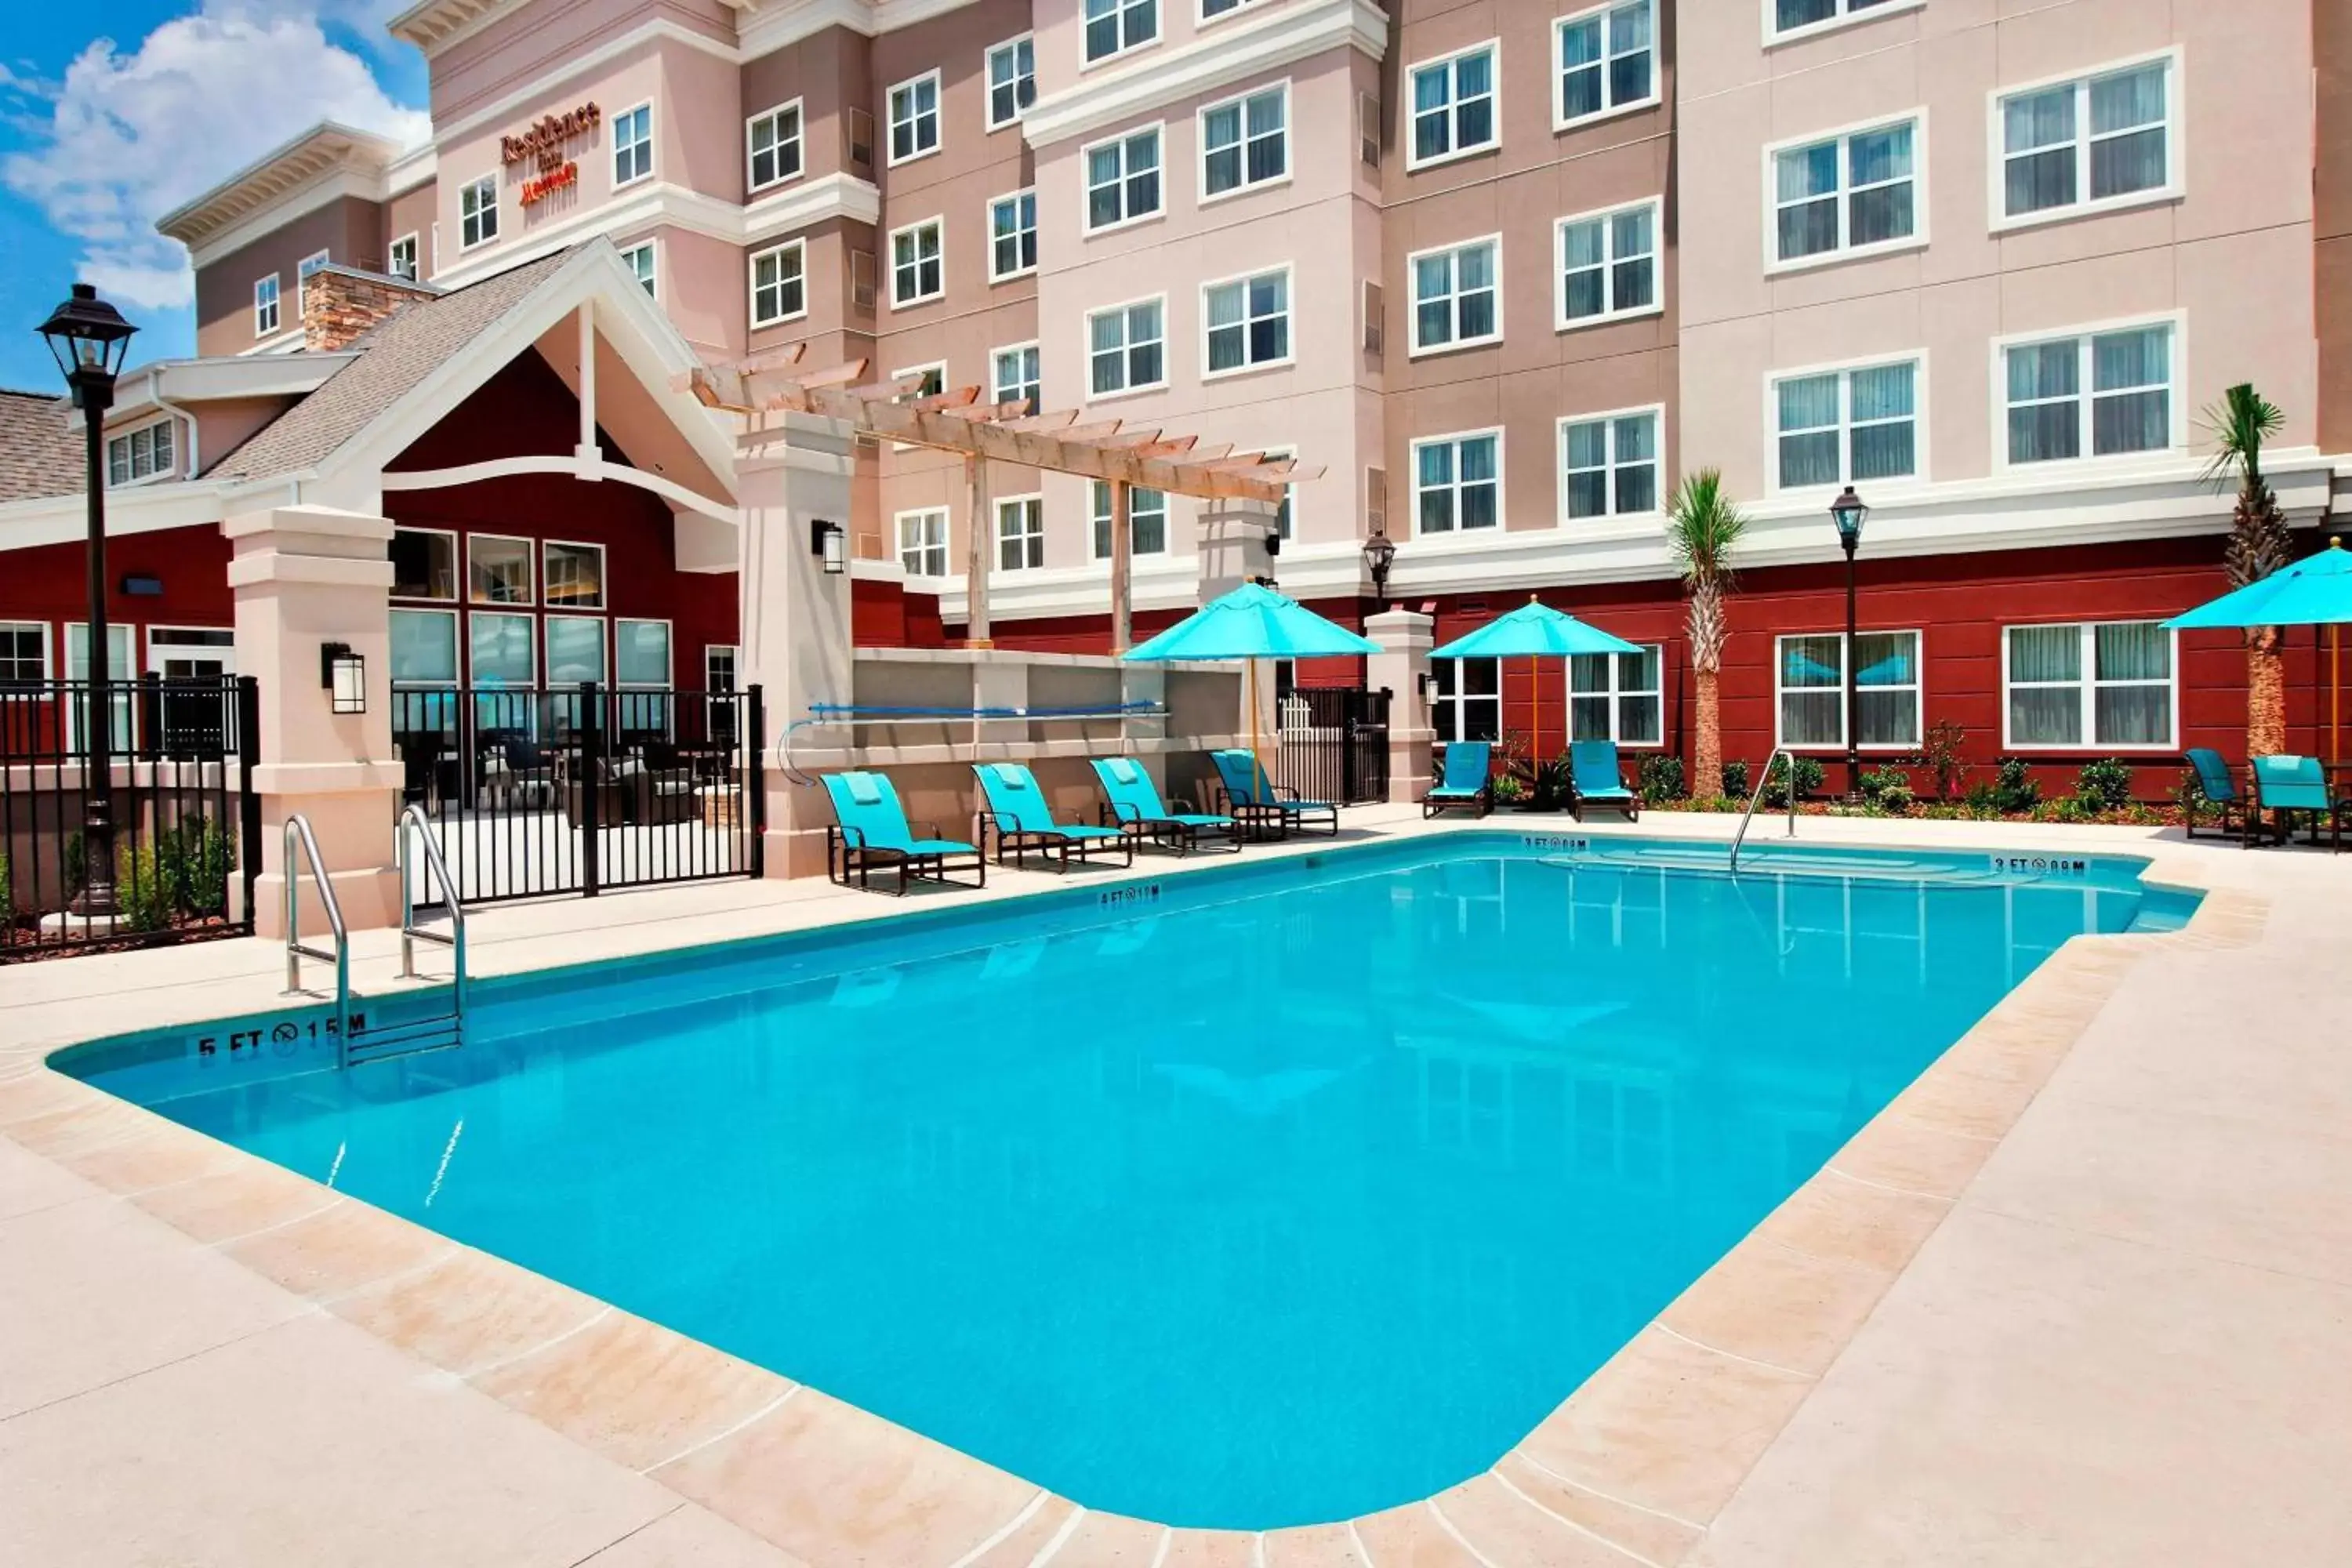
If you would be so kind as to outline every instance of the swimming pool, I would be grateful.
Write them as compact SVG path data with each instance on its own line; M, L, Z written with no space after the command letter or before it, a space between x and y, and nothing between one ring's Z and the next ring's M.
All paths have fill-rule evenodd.
M2190 900L2140 885L2137 860L1867 854L1764 846L1735 880L1715 851L1656 841L1488 830L1155 877L1083 879L1064 893L982 906L940 900L904 919L479 985L465 1048L331 1072L313 1010L85 1047L57 1065L180 1121L897 1421L1095 1509L1182 1525L1263 1528L1354 1516L1433 1493L1490 1465L2068 936L2178 925Z

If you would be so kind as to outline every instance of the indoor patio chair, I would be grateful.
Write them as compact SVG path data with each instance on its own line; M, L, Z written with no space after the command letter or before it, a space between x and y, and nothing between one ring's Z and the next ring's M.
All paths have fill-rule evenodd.
M1164 803L1150 773L1133 758L1093 759L1092 766L1105 798L1101 815L1105 823L1149 835L1154 842L1185 855L1198 847L1205 837L1222 838L1229 850L1237 851L1243 847L1240 825L1230 816L1193 812L1188 800L1178 799L1173 811Z
M931 836L918 837L888 776L877 773L855 772L823 776L823 781L837 819L827 830L827 873L830 879L846 888L854 869L859 889L868 889L870 873L877 867L898 869L898 894L904 897L912 878L950 882L950 869L971 869L977 874L972 887L985 886L985 862L979 848L971 844L938 837L936 825L925 824Z
M1025 866L1028 852L1041 851L1066 873L1074 854L1083 860L1098 852L1122 852L1125 864L1132 866L1137 832L1124 826L1104 826L1058 823L1028 766L1000 761L972 764L983 795L980 837L984 847L992 830L1000 867L1010 850L1016 865Z
M1491 779L1492 743L1487 741L1448 742L1444 749L1442 780L1423 796L1422 804L1425 820L1451 808L1469 807L1481 818L1491 811L1493 803Z

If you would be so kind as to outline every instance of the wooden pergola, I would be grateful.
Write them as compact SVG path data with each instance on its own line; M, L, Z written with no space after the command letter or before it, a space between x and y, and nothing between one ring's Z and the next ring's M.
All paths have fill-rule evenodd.
M697 368L683 378L683 385L707 405L742 414L751 425L737 437L739 451L757 451L783 437L781 430L761 427L761 415L795 411L850 422L862 434L961 455L964 461L970 512L967 582L970 642L985 647L989 641L989 545L993 537L986 476L991 460L1106 481L1111 499L1111 640L1114 653L1132 645L1130 493L1136 487L1213 500L1250 500L1280 505L1291 482L1319 477L1325 471L1263 452L1234 452L1230 444L1200 445L1196 437L1106 419L1081 424L1076 409L1034 414L1026 402L983 403L980 386L965 385L925 395L921 374L866 382L867 362L862 359L818 369L802 368L803 344L728 366Z

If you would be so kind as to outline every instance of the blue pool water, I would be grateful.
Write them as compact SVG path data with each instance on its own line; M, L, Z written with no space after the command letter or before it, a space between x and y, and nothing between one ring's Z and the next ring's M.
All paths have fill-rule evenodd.
M1155 879L1080 879L1067 894L980 909L940 898L912 920L480 986L465 1048L333 1072L312 1011L87 1047L58 1064L184 1122L940 1439L1093 1508L1186 1525L1263 1528L1350 1516L1434 1492L1491 1464L2069 935L2178 924L2186 902L2137 883L2137 862L1844 855L1770 846L1734 881L1714 850L1496 832Z

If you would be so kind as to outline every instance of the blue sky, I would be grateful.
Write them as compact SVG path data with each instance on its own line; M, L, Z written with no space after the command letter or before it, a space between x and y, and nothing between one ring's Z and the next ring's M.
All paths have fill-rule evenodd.
M193 353L192 277L182 247L153 234L153 220L319 121L331 118L410 142L423 137L425 79L423 58L385 33L383 23L411 0L0 0L8 15L0 35L0 387L52 390L59 380L36 330L76 279L92 282L139 327L132 362Z

